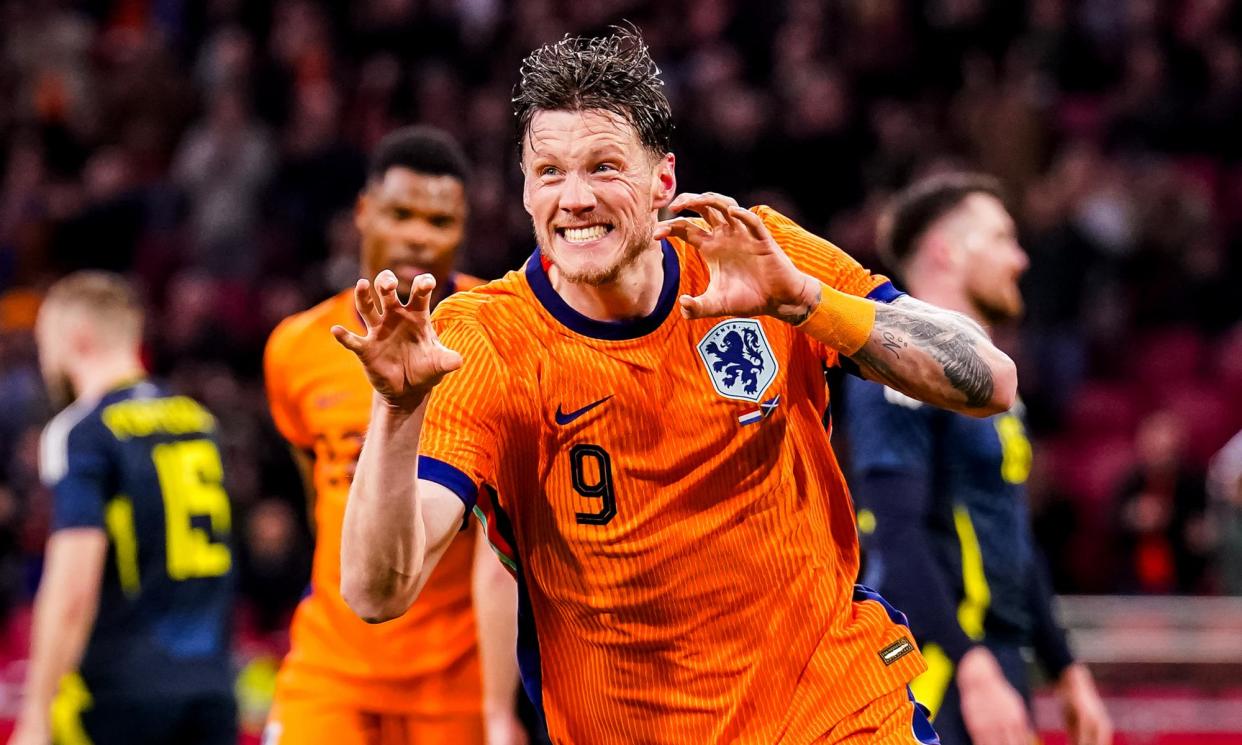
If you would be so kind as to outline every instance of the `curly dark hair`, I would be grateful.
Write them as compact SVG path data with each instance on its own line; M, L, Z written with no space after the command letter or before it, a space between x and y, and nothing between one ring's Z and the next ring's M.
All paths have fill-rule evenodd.
M470 164L460 145L453 136L442 130L429 126L415 125L400 128L389 133L378 143L368 165L368 182L381 181L390 168L401 167L430 176L449 175L464 183L470 179Z
M657 156L664 156L670 149L673 125L670 105L664 93L660 72L637 28L631 24L612 27L614 33L601 37L566 37L538 48L525 58L521 66L521 79L514 88L512 100L519 127L519 146L526 140L534 114L538 111L563 110L571 111L606 110L620 115L635 128L644 147Z

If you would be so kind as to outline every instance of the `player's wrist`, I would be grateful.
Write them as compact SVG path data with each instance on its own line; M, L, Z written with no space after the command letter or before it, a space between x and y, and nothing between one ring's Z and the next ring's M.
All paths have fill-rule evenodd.
M987 648L979 645L970 648L959 661L956 677L959 688L966 690L978 687L987 687L994 686L998 679L1003 679L1003 674L995 658Z
M1056 683L1056 687L1062 695L1071 695L1080 691L1095 691L1094 681L1088 669L1081 663L1072 663L1063 670Z
M875 323L876 311L875 302L841 292L815 280L817 300L810 306L810 310L796 327L804 333L847 356L854 354L868 342Z
M778 304L772 315L782 321L797 326L805 322L821 301L822 297L821 285L819 281L803 272L801 288L787 301Z

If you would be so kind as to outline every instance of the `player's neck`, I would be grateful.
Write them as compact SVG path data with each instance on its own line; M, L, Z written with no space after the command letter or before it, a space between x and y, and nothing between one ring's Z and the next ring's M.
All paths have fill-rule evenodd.
M655 249L643 251L630 265L622 269L616 281L603 285L592 285L567 281L557 273L555 265L549 268L549 280L556 291L572 309L592 320L610 322L631 320L644 317L652 313L658 303L664 281L663 254L657 242Z
M145 377L147 373L137 356L123 354L94 358L71 373L71 378L77 398L82 399L97 399L114 389Z

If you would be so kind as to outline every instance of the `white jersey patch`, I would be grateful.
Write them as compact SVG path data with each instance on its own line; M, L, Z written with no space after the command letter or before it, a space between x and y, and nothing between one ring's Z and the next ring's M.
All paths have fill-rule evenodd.
M776 377L778 365L761 324L755 319L738 318L722 321L711 329L700 342L697 347L715 389L723 397L744 401L759 402L765 391Z

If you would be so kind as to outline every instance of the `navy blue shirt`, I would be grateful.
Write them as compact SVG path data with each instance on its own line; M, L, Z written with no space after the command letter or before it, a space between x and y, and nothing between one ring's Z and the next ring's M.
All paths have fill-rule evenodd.
M984 640L1033 646L1050 674L1057 676L1071 660L1064 634L1052 618L1049 587L1030 530L1025 484L1031 466L1031 447L1025 433L1021 403L1009 412L981 420L925 405L883 385L846 376L843 386L846 435L850 444L849 477L858 512L860 533L868 564L863 583L872 585L908 614L916 638L940 645L955 663L973 643Z
M41 452L42 479L53 491L52 531L93 527L107 531L109 545L97 617L79 671L93 697L164 697L230 691L229 649L232 590L231 515L212 415L190 398L174 395L146 381L115 389L96 401L78 401L53 419L44 431Z

